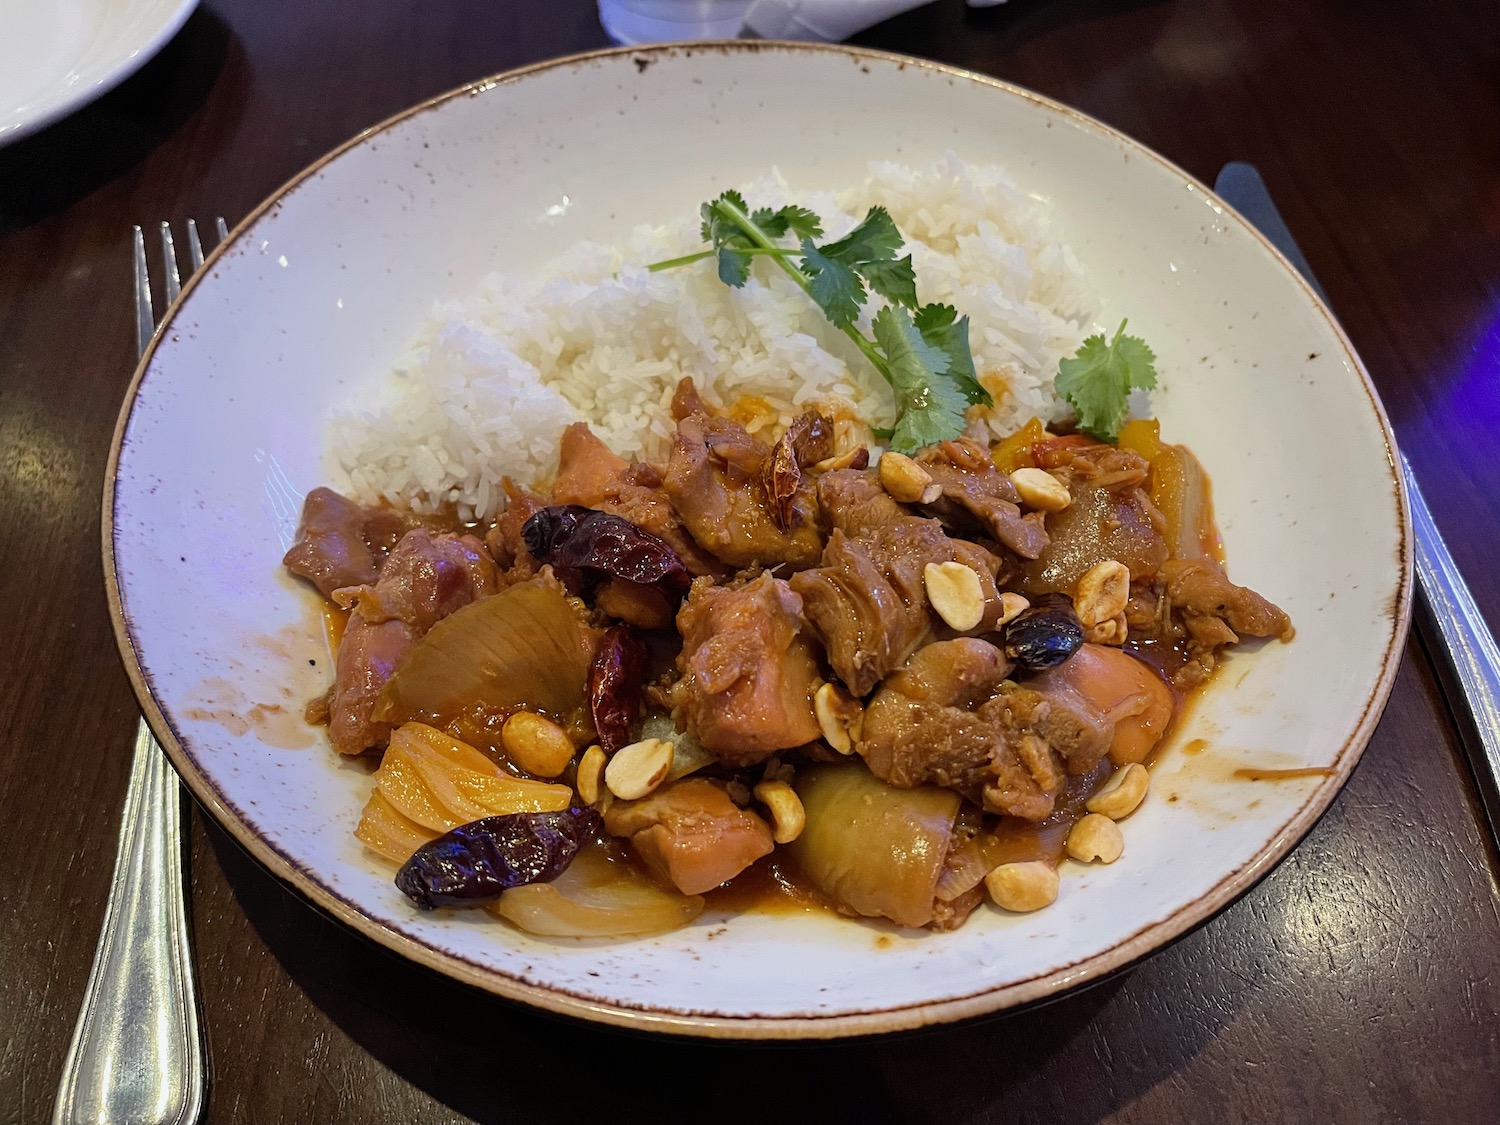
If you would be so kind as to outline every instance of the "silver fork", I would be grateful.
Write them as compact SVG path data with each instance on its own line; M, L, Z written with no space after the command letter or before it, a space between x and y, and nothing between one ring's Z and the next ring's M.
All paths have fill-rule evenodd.
M110 894L83 1005L61 1077L53 1119L54 1125L188 1125L201 1117L206 1091L207 1073L190 948L183 880L183 834L178 780L144 720L139 721ZM156 327L143 231L134 227L134 278L138 356L143 355ZM165 268L164 293L169 305L180 292L179 267L170 224L162 222L160 235ZM187 220L189 276L203 264L203 251L195 221ZM220 242L228 236L225 221L220 217L215 224Z

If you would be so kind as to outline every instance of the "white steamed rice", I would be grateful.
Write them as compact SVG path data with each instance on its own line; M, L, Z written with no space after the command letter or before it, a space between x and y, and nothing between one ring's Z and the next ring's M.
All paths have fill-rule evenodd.
M706 400L722 406L749 395L763 397L784 424L812 400L841 396L871 425L890 423L891 397L881 377L799 289L769 262L758 262L747 286L735 291L719 282L712 260L651 275L645 265L702 249L698 215L686 215L666 226L635 228L621 247L576 244L536 277L489 274L471 294L438 302L430 323L375 397L338 413L331 430L333 450L359 495L429 510L454 505L464 518L491 516L504 507L501 476L532 482L554 473L561 431L582 419L621 455L660 457L667 447L672 426L666 410L679 378L691 374ZM1045 204L1027 195L999 167L970 165L951 154L927 168L872 162L866 182L839 192L794 190L775 173L744 191L752 207L799 202L821 215L829 239L843 236L873 204L885 205L908 242L922 302L948 301L971 318L970 339L977 370L998 400L989 425L1001 435L1035 415L1047 421L1068 413L1050 389L1059 360L1077 350L1094 316L1094 299L1070 250L1060 241Z

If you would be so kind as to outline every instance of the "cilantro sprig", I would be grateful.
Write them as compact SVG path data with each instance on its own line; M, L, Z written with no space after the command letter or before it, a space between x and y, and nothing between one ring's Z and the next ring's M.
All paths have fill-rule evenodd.
M803 289L835 327L847 335L888 383L896 396L898 419L890 435L892 449L906 453L959 435L965 427L964 409L973 404L992 405L992 398L978 381L968 341L968 319L943 303L919 306L911 256L896 257L905 242L886 209L872 206L862 221L840 240L819 244L824 231L818 215L794 204L777 209L749 209L741 193L731 190L701 206L702 236L712 249L650 265L653 272L714 258L721 281L737 289L747 282L754 257L768 257ZM855 325L872 291L888 303L871 318L872 340ZM798 240L795 249L777 242L789 235Z
M1143 339L1124 334L1128 320L1122 320L1112 339L1106 341L1104 334L1095 334L1086 339L1074 357L1062 360L1054 384L1056 391L1073 406L1078 415L1080 429L1097 438L1114 444L1127 413L1129 393L1136 390L1149 390L1156 386L1155 355Z

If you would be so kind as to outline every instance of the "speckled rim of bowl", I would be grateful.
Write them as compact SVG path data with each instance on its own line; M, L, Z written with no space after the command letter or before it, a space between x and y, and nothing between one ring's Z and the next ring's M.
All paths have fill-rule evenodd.
M123 661L145 716L176 770L201 805L262 865L312 903L369 939L425 967L497 995L558 1014L631 1029L708 1038L777 1040L826 1039L887 1033L960 1021L1043 1000L1119 971L1213 917L1265 876L1313 826L1349 777L1380 718L1394 682L1412 611L1413 553L1409 506L1397 465L1395 436L1374 385L1339 323L1300 273L1262 233L1197 179L1132 138L1064 104L984 74L896 53L838 44L728 40L603 49L560 57L481 79L415 105L356 135L297 174L242 219L188 282L159 325L132 378L113 434L103 494L102 538L107 599ZM157 348L185 300L246 229L336 158L400 122L459 97L476 95L545 71L620 56L652 61L680 54L764 51L798 54L829 53L929 69L1006 93L1099 133L1153 161L1215 201L1273 255L1323 317L1360 379L1383 434L1399 523L1401 571L1379 678L1359 719L1337 754L1332 768L1299 809L1259 851L1198 900L1142 928L1104 951L1038 975L962 997L829 1016L747 1017L693 1014L602 1003L531 984L437 949L381 925L329 889L264 838L217 792L153 695L137 655L133 629L123 610L116 563L114 508L120 454L137 393Z

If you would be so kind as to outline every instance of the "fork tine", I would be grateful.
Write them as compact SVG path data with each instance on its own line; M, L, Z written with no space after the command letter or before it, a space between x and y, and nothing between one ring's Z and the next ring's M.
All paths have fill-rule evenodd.
M143 230L139 225L133 228L136 310L136 329L138 354L143 354L155 328L155 319ZM180 293L181 279L172 231L169 222L163 221L158 225L165 269L164 294L167 305L176 300ZM190 277L203 265L204 255L196 220L188 219L186 224L190 265L186 275ZM228 229L225 220L220 217L214 221L220 243L227 237Z
M134 244L134 284L136 308L137 355L143 354L154 330L155 324L143 232L141 226L135 226L133 238Z
M180 281L177 261L171 228L169 222L163 221L160 225L160 235L166 273L165 283L167 304L175 301L180 291Z
M187 222L187 229L192 272L195 273L203 265L203 252L195 220L189 218Z

